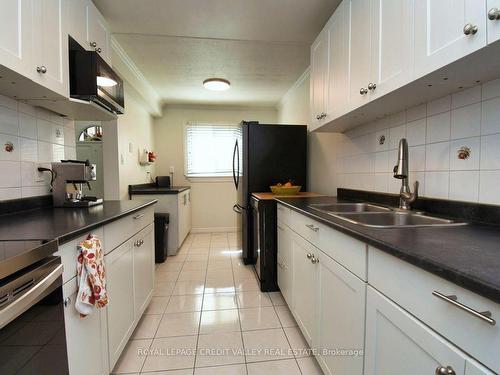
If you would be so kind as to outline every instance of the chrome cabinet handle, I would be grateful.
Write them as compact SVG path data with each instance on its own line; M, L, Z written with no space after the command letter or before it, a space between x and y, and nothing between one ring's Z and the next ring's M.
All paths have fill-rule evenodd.
M90 45L92 48L96 48L97 47L97 43L95 41L91 41L93 42L90 42Z
M473 35L477 33L478 31L478 26L470 23L469 23L465 25L463 29L463 33L466 35Z
M492 315L490 311L486 311L480 312L470 307L469 307L458 301L457 295L445 295L437 291L433 291L432 294L436 297L455 306L480 319L492 325L496 325L496 321L491 317Z
M309 225L304 225L308 228L316 232L320 231L319 230L319 227L317 227L312 224L307 224Z
M144 214L140 214L135 216L134 215L133 219L136 220L140 219L146 215Z
M307 259L311 259L313 256L313 254L311 253L307 253L306 255Z
M374 83L369 83L368 86L368 90L372 91L376 89L377 85Z
M316 258L314 254L313 255L311 259L311 263L315 264L319 263L319 258Z
M361 88L360 91L360 95L364 95L368 93L368 92L367 88Z
M438 375L456 375L455 371L454 370L451 366L445 366L447 367L441 366L440 366L436 368L435 374Z
M47 73L47 68L44 66L38 66L36 69L38 73L43 74Z
M497 8L493 8L489 10L488 15L488 19L491 20L500 20L500 10Z
M70 297L66 297L68 298L64 299L64 307L68 308L66 307L70 306L71 302L71 298Z

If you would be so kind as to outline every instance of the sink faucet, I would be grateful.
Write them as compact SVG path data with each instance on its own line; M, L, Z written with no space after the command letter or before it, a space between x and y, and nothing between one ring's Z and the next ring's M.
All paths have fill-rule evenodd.
M394 178L401 179L402 181L402 185L400 191L400 199L399 208L403 210L411 210L411 204L416 200L418 196L418 192L419 182L415 180L414 187L414 192L412 193L410 189L408 181L409 177L408 167L409 163L408 143L406 139L402 138L399 143L398 156L398 160L396 165L393 170L394 174Z

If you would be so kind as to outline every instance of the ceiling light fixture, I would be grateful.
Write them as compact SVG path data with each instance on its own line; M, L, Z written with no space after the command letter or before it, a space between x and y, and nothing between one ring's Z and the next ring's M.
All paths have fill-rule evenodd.
M97 76L97 85L101 87L112 87L117 85L117 82L114 80L110 78L103 76Z
M230 83L228 80L221 78L210 78L203 81L203 85L206 89L214 91L224 91L230 88Z

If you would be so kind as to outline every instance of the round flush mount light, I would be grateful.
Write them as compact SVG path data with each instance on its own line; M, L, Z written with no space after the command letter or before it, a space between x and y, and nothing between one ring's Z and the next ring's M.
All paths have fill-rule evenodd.
M101 87L112 87L117 85L117 82L114 80L108 77L102 76L97 76L97 85Z
M203 85L206 89L214 91L224 91L230 88L230 83L228 80L221 78L210 78L203 81Z

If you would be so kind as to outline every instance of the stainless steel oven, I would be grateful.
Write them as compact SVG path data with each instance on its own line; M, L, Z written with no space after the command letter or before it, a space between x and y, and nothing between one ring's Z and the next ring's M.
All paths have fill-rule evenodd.
M5 375L17 374L36 375L60 375L69 373L64 320L64 308L62 290L62 266L60 258L52 255L57 249L57 241L26 241L0 241L0 374Z

